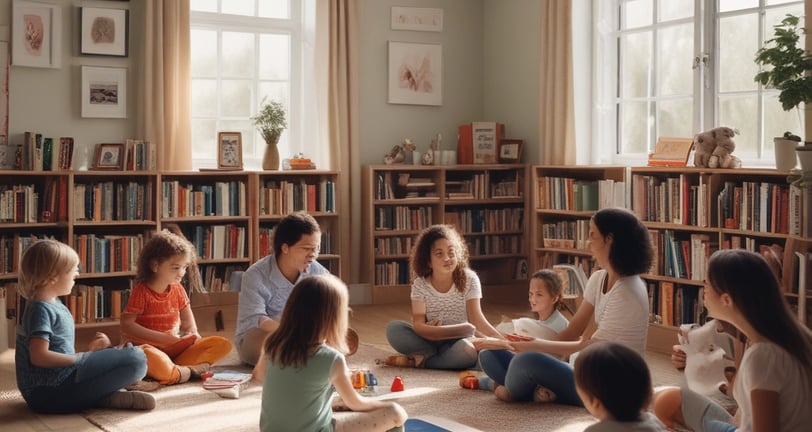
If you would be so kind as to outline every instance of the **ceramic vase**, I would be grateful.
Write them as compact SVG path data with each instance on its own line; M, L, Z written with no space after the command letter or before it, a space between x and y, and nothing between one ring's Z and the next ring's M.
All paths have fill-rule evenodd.
M798 146L796 150L798 159L799 159L802 172L812 172L812 143L808 143L802 146Z
M794 168L797 164L796 147L798 147L799 142L781 137L775 137L774 142L776 169L779 171L788 171Z
M279 134L268 137L271 139L266 139L266 146L265 151L263 156L262 165L263 170L279 170L279 163L280 163L278 146Z

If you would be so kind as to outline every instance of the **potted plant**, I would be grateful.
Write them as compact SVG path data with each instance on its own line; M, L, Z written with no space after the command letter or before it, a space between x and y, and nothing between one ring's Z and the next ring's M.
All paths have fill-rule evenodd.
M285 110L281 102L272 100L267 102L263 99L259 112L251 118L253 125L258 129L266 143L266 149L263 157L262 168L265 170L279 170L279 154L277 145L281 134L287 127Z
M801 36L806 34L805 29L799 26L800 18L791 14L787 14L780 24L774 26L774 36L765 42L764 46L757 51L755 61L758 65L771 67L758 72L754 79L762 85L779 90L779 99L785 111L789 111L804 103L804 117L806 140L812 137L812 103L812 77L806 72L812 69L812 54L801 47ZM812 157L812 146L806 144L802 146L797 146L797 142L779 137L775 138L776 160L779 161L779 152L788 145L797 150L804 170L812 169L812 163L806 164L807 157ZM794 161L789 169L795 166Z

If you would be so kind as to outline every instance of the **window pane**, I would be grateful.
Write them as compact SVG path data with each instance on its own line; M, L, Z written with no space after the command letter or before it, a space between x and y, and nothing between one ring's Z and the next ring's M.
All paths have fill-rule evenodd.
M217 12L217 0L190 0L190 10L195 11L213 12Z
M289 84L286 82L270 82L264 81L259 83L259 90L257 102L257 107L261 106L263 100L272 100L281 102L284 107L286 113L289 113L290 100L289 99ZM288 122L290 123L290 119L287 115Z
M757 90L757 83L753 80L758 70L758 65L754 62L755 54L759 47L758 34L758 14L739 15L720 18L719 23L719 90L723 92Z
M206 117L215 118L217 115L217 85L216 80L194 79L191 82L191 90L192 96L191 101L192 117Z
M785 111L782 109L776 92L764 97L764 137L762 138L765 145L765 151L769 152L773 152L773 145L772 138L783 136L784 132L789 131L803 138L803 129L802 112L796 109L789 111Z
M690 67L693 57L693 36L692 25L688 24L664 27L659 34L658 49L659 96L678 95L686 95L693 93L693 75Z
M249 78L253 76L254 62L254 33L246 33L223 32L222 53L223 57L222 62L222 74L224 77L245 78Z
M622 123L621 150L622 153L647 153L651 128L648 112L649 102L627 102L622 105L621 110L622 114L621 125Z
M720 12L724 12L745 9L753 8L759 6L759 0L719 0L719 8Z
M691 137L694 135L693 126L693 99L678 99L661 101L657 103L657 115L658 137Z
M224 79L221 84L222 88L221 102L222 106L220 114L221 117L241 117L248 118L251 114L251 80L226 80Z
M217 71L217 51L211 48L217 46L217 32L213 30L192 29L190 34L191 36L190 46L191 52L191 64L190 62L191 74L194 77L216 77Z
M255 16L254 3L255 0L221 0L222 9L222 13L229 14L252 16Z
M191 123L192 129L192 150L194 158L212 158L212 155L216 155L216 120L192 119Z
M736 148L734 152L738 157L756 158L758 154L758 150L760 139L758 135L758 121L759 116L757 108L757 97L754 93L753 95L735 96L721 96L719 103L719 126L727 126L740 131L735 137Z
M652 74L651 67L652 64L651 59L652 37L650 32L621 35L620 47L622 56L621 73L621 92L620 96L624 98L647 97L650 95L650 90L651 86L650 79Z
M691 17L694 15L694 0L659 0L658 3L660 19L660 22Z
M624 29L640 27L652 24L653 7L652 0L630 0L624 2L622 5L622 13L621 28Z
M273 35L260 35L259 76L260 79L284 80L289 79L290 63L290 36L281 34Z
M773 26L780 23L785 18L787 14L790 14L801 17L800 25L804 26L803 11L803 3L790 6L777 8L768 10L765 14L765 39L772 38L774 30ZM805 44L805 38L801 36L800 41L803 47Z
M289 0L263 0L259 2L259 16L261 17L287 19L290 18L290 9Z

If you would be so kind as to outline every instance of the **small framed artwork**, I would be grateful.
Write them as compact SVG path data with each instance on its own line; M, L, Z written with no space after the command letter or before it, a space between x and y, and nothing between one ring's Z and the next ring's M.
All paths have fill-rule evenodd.
M81 111L82 117L91 118L126 118L127 93L126 82L127 72L126 68L82 66L81 101Z
M98 55L128 57L128 10L91 7L82 7L80 23L80 52L84 55Z
M513 139L504 139L500 141L499 150L499 163L521 163L523 140Z
M62 7L58 5L22 0L14 0L12 4L12 65L21 66L57 69L61 67L61 50Z
M410 43L389 41L388 79L388 102L393 104L442 105L442 47L438 44Z
M391 30L398 30L427 31L438 32L442 32L443 28L443 9L439 8L400 7L399 7L391 7Z
M242 155L242 145L241 132L218 132L218 169L229 170L241 170L243 166Z
M99 170L119 170L123 169L124 149L124 144L118 143L112 144L97 144L94 159L93 168Z

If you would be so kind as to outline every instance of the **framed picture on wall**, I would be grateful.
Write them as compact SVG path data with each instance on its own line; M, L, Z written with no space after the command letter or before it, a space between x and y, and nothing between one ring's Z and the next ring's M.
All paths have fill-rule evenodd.
M49 4L23 0L14 0L12 4L12 65L45 68L61 68L61 44L62 10L60 5Z
M395 42L389 41L388 83L388 102L395 104L442 105L442 47L438 44Z
M127 93L126 82L127 72L126 68L82 66L81 99L81 117L92 118L126 118Z
M128 57L128 9L117 9L90 7L82 7L80 25L80 52L84 55L98 55Z

